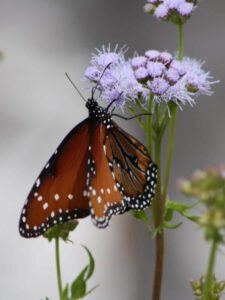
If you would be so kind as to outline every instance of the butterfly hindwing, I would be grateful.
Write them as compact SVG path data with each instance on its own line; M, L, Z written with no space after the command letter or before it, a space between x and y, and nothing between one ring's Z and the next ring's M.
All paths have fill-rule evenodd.
M89 209L88 200L84 192L86 188L87 161L88 155L88 147L90 143L90 133L92 126L92 121L88 118L74 128L64 139L50 159L40 174L36 182L29 193L27 200L23 208L20 220L19 229L22 236L29 237L35 237L43 233L52 226L59 223L62 223L71 219L86 217L89 213Z
M109 167L104 145L107 138L107 130L105 125L101 121L95 128L91 146L90 151L92 157L89 161L88 169L90 173L90 162L94 163L95 167L95 173L91 178L89 186L88 193L90 204L90 210L93 221L96 226L100 228L103 228L107 226L112 215L123 213L127 208L123 200L123 194L119 190L113 177Z
M150 205L155 194L155 190L157 175L157 168L151 159L146 148L140 142L120 128L114 121L113 126L105 143L106 152L109 165L112 174L119 189L123 194L125 202L131 209L142 210Z

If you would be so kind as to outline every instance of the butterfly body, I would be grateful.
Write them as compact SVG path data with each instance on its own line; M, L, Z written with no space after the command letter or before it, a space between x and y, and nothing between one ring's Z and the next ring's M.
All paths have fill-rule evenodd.
M72 129L60 144L38 177L29 194L22 211L19 226L20 234L25 237L36 237L42 234L54 225L74 219L86 217L90 214L95 225L100 228L107 228L112 215L121 214L130 209L142 210L150 205L155 193L157 168L151 159L145 147L133 137L121 129L113 120L108 108L101 107L93 97L86 102L86 106L89 112L89 117Z

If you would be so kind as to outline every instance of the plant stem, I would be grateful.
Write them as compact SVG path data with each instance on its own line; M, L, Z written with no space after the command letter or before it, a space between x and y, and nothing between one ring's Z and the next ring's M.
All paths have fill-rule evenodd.
M203 289L203 293L201 299L202 300L210 300L211 298L211 290L213 274L215 262L217 247L217 240L215 237L212 241L209 258L208 264L206 278L205 276L205 281Z
M158 181L156 191L156 195L153 204L153 215L155 224L155 228L158 228L163 222L165 203L167 196L168 191L169 181L173 156L174 144L175 132L176 116L177 108L174 104L171 108L171 117L169 133L169 138L167 152L166 168L165 173L163 194L161 188L161 144L163 133L161 135L160 132L156 134L155 143L155 161L158 167ZM164 233L163 227L156 237L156 262L154 279L153 292L153 300L160 300L162 281L163 274L164 256ZM181 61L183 57L183 24L180 23L178 26L178 57Z
M171 118L169 132L169 137L167 149L167 156L165 173L164 182L163 196L162 199L164 204L165 204L167 196L169 183L169 179L171 170L172 161L173 157L174 146L176 123L176 119L177 109L174 105L171 110Z
M147 120L147 144L148 150L150 154L151 156L153 151L152 148L152 116L149 116ZM152 93L149 98L148 107L148 113L152 113L152 111L153 97L154 97Z
M63 294L62 285L61 273L60 264L59 242L59 238L55 238L55 246L56 262L57 278L58 285L59 295L60 300L62 300L62 292Z
M177 107L174 105L172 108L171 115L171 119L169 133L169 138L167 152L166 168L165 172L164 183L163 197L163 202L165 203L167 196L169 183L169 179L170 175L172 162L173 156L174 145L175 133L175 128L177 111ZM178 59L181 61L183 58L183 47L184 49L183 42L183 25L181 22L178 26Z
M163 209L164 211L161 192L161 143L162 139L160 134L156 134L155 143L155 162L158 168L158 176L155 199L154 198L152 209L154 219L155 227L156 228L157 228L162 224L163 218ZM164 253L164 234L162 230L162 232L156 234L156 261L154 278L153 291L153 300L158 300L160 299L162 280L163 273ZM159 120L156 120L156 125L158 121Z

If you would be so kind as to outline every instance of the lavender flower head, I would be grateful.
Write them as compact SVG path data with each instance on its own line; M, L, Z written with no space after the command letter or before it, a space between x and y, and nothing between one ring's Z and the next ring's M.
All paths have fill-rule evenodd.
M195 9L197 5L197 0L147 0L147 2L144 7L144 11L153 15L158 19L160 20L171 21L176 24L183 23L188 19L189 19L191 15Z
M219 81L212 81L213 78L209 72L205 72L202 68L203 63L191 58L185 58L181 63L168 52L161 52L154 50L149 50L142 56L134 57L131 62L134 72L136 78L143 86L148 88L153 95L155 104L163 102L167 104L171 101L178 105L180 107L186 104L194 105L196 97L201 94L206 95L212 95L211 85Z
M115 105L122 108L126 101L130 101L132 99L136 99L141 93L144 98L149 91L138 82L134 75L133 70L129 61L126 61L124 55L127 49L123 48L117 51L117 46L112 52L109 45L106 49L103 45L102 50L97 50L97 54L93 54L91 61L91 66L86 69L85 74L85 78L92 83L96 83L100 80L98 88L101 93L101 98L105 101L109 103L116 99Z
M211 84L219 83L218 79L217 81L213 80L213 76L208 72L204 71L203 68L204 62L191 58L185 56L182 62L182 65L186 73L185 79L186 81L186 87L189 92L196 96L201 95L199 94L211 96L213 92L211 88Z
M126 49L124 48L117 50L117 46L112 52L109 47L105 48L103 46L102 50L97 50L97 54L93 54L91 61L91 65L85 70L85 78L91 83L95 84L99 82L98 87L102 99L108 103L115 101L115 105L119 107L123 107L125 103L137 99L140 95L146 103L151 93L155 104L163 103L167 104L172 102L182 108L182 105L188 104L192 106L195 104L196 100L199 95L211 95L212 91L211 86L219 81L214 81L209 72L205 72L202 67L204 63L191 58L185 57L182 62L178 61L174 56L167 52L161 52L154 50L146 51L143 56L137 56L132 59L126 61L124 56Z

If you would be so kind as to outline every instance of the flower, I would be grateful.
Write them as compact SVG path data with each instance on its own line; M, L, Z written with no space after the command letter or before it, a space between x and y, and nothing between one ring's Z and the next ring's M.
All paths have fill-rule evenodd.
M160 52L156 50L147 50L144 56L136 57L132 58L131 64L133 68L136 79L146 87L147 87L154 96L154 102L156 103L173 101L178 104L187 102L191 103L192 99L189 94L186 88L186 82L183 78L186 72L182 64L168 52ZM142 62L140 64L136 62Z
M199 95L212 95L212 84L218 83L218 81L214 81L209 72L204 71L203 66L204 62L188 57L184 57L182 61L178 61L176 57L166 51L162 52L155 50L147 50L144 55L136 56L131 59L126 60L125 57L126 48L124 47L118 50L118 46L112 51L109 45L106 49L103 45L102 50L97 50L97 53L92 55L91 64L85 71L85 78L90 82L98 86L102 99L108 103L115 101L115 105L119 107L123 107L125 103L137 99L140 95L146 102L152 92L155 105L162 102L167 105L172 102L182 108L182 106L188 104L192 106L196 103L196 100Z
M170 21L177 24L184 23L191 15L195 9L197 5L197 0L147 0L147 2L144 6L144 12L154 15L157 19L161 20Z
M216 83L219 81L213 81L213 78L209 72L205 72L202 67L203 66L203 62L187 57L185 57L182 61L179 61L168 52L160 52L156 50L147 50L144 56L138 56L133 58L131 62L136 79L146 87L147 87L154 96L154 102L155 104L163 102L167 104L171 101L178 105L181 109L181 105L190 104L192 107L195 103L195 99L200 95L211 95L212 93L211 85Z
M212 95L213 91L212 93L211 85L220 82L218 81L213 81L213 76L211 76L209 72L204 71L202 67L205 63L192 58L186 57L185 56L182 62L182 65L185 71L186 75L186 88L197 96L200 94L205 95Z
M138 82L134 74L130 61L126 61L124 55L126 51L125 46L118 51L117 47L113 50L111 50L109 45L106 49L103 45L102 50L97 50L97 54L92 54L91 65L85 70L85 78L90 82L96 84L98 81L98 89L101 94L101 98L108 103L110 103L116 99L117 99L114 104L119 107L123 107L126 101L137 98L140 93L144 97L146 97L148 90L142 86L142 84ZM133 65L137 67L141 67L141 65L145 65L145 59L147 62L147 58L141 57L133 61ZM141 73L141 70L138 72ZM141 77L141 74L138 75Z

